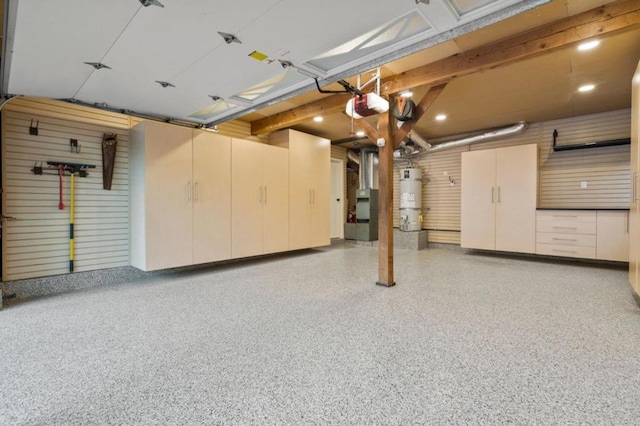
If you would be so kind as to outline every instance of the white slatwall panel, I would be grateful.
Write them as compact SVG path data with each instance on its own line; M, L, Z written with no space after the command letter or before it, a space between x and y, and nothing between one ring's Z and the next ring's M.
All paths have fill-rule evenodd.
M91 169L87 178L75 177L75 271L84 271L129 265L128 129L130 121L128 116L114 114L66 103L34 99L20 99L10 102L3 110L3 195L4 213L19 220L5 224L3 246L3 281L69 273L69 227L70 177L64 177L63 192L64 211L58 210L58 176L51 174L36 176L30 171L36 162L56 161L95 164L97 169ZM102 138L104 133L118 133L118 144L111 192L102 189ZM39 136L29 135L30 119L38 120ZM79 154L70 152L69 141L73 137L82 146Z
M559 131L558 145L599 141L626 138L630 137L631 111L627 109L604 113L546 122L541 125L543 135L541 144L539 186L540 190L539 207L561 207L576 208L603 207L628 208L630 199L630 145L569 151L552 152L552 135L554 128ZM581 189L580 182L587 182L587 189Z
M425 218L422 229L429 229L429 242L459 244L461 207L460 201L461 177L461 152L534 143L539 145L539 207L600 208L628 208L630 189L630 146L624 146L557 152L552 151L552 132L557 128L560 135L559 142L567 144L625 138L630 136L630 109L625 109L540 123L531 124L525 132L507 139L468 146L420 156L414 161L423 171L423 207ZM399 226L399 169L403 166L396 166L394 173L394 226ZM588 181L588 189L579 188L582 181ZM457 182L453 187L449 182L449 175Z

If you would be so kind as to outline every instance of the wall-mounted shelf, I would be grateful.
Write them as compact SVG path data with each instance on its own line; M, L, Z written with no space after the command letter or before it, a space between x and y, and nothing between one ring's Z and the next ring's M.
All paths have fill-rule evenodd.
M593 148L614 146L623 145L628 145L631 143L631 139L629 138L616 139L603 141L593 142L588 142L576 144L557 145L558 131L554 128L553 137L553 151L564 151L580 149Z

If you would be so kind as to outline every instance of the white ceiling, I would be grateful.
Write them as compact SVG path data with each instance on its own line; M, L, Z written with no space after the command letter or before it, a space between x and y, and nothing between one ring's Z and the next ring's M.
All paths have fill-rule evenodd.
M37 96L77 101L205 124L214 124L255 110L313 88L311 73L328 82L343 78L493 23L544 3L549 0L431 0L427 2L412 0L322 0L238 0L230 2L203 0L160 0L165 7L143 7L138 0L4 0L8 3L7 34L3 59L2 94ZM217 32L233 33L242 43L227 44ZM96 70L84 62L99 62L111 68ZM248 55L255 51L265 54L267 59L260 61ZM295 67L283 68L278 60L290 61ZM163 88L157 81L166 81L176 87ZM213 102L210 95L220 96L225 101Z

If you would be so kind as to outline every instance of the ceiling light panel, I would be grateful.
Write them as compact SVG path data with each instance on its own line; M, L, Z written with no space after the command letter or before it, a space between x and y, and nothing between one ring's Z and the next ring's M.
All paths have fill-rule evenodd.
M392 46L400 44L420 34L426 37L430 32L431 26L416 10L406 15L395 19L345 43L306 62L306 65L330 74L366 56Z
M479 9L492 3L496 3L496 0L448 0L448 2L458 14L460 16L464 16L464 15Z
M333 0L314 2L302 2L298 0L283 0L253 25L243 31L243 43L253 40L261 45L257 49L279 59L287 60L299 65L332 49L350 41L388 22L390 18L398 17L415 10L415 2L377 1L374 8L369 0L350 0L348 8L357 12L356 19L352 13L339 13L345 6L341 1ZM273 22L281 22L281 25L273 25Z
M93 2L70 0L58 0L54 1L22 1L18 3L11 59L10 77L6 89L8 93L58 98L73 97L85 81L95 71L84 62L104 62L103 57L117 37L124 29L131 18L141 6L136 1ZM96 25L96 15L105 24ZM114 7L113 3L119 3L118 7Z

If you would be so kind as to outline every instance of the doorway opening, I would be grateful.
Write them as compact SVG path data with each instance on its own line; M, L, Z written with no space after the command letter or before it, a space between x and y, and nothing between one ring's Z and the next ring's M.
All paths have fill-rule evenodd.
M344 211L344 160L331 159L331 218L330 216L331 226L330 235L332 239L338 238L339 239L344 238L344 230L343 223L345 222Z

